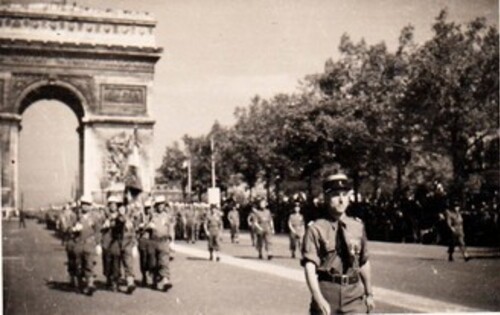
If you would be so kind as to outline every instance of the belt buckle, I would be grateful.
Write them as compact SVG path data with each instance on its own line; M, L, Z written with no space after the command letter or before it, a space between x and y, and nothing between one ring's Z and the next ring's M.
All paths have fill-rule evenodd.
M340 280L340 284L343 286L348 285L348 283L349 277L346 275L341 275Z

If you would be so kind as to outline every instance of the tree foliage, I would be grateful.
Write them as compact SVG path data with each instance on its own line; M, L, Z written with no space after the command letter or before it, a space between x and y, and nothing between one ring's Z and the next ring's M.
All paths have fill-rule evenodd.
M340 39L338 60L326 60L324 72L308 75L297 92L293 94L279 94L269 99L254 96L248 107L238 107L235 111L235 125L226 128L216 122L207 136L195 138L186 135L183 140L193 162L193 186L200 192L209 187L211 154L210 139L214 139L217 182L223 188L238 173L251 190L260 179L268 188L268 194L280 194L280 185L286 180L299 179L307 183L311 196L314 180L325 165L333 163L339 164L352 176L356 189L364 182L370 182L374 188L390 181L392 189L401 189L403 185L415 185L434 177L456 183L456 189L461 190L468 175L485 166L470 161L479 155L491 165L498 165L499 95L499 69L498 30L479 17L464 26L447 21L447 15L445 9L437 16L433 26L434 36L419 46L413 41L414 28L410 25L401 29L398 45L392 53L383 42L369 46L363 39L356 43L346 34ZM173 180L178 178L174 165L183 155L168 147L162 168L164 174Z

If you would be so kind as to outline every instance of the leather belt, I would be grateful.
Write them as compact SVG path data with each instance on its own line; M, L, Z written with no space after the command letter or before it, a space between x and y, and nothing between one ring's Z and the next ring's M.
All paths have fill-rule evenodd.
M155 241L164 242L169 240L171 238L168 236L164 236L160 237L154 237L153 240Z
M359 279L359 275L345 275L333 274L333 275L326 272L320 272L316 275L318 275L318 280L320 281L324 281L333 282L342 285L349 285L358 283Z

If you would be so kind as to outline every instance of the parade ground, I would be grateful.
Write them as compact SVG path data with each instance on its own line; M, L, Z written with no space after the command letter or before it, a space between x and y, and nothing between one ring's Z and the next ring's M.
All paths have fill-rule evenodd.
M192 245L180 240L175 243L175 258L171 263L173 288L166 293L140 287L132 295L107 291L104 287L101 262L96 267L98 290L91 298L75 292L69 287L65 263L66 255L60 240L50 230L32 220L28 220L26 229L18 229L18 221L6 221L2 223L3 301L3 314L19 314L200 314L306 314L310 298L299 259L291 259L288 247L287 235L277 235L274 239L274 260L259 260L247 234L242 233L239 244L231 244L226 230L222 244L221 262L209 261L206 241L201 240ZM457 252L454 262L447 262L446 247L415 244L400 244L377 242L369 242L375 300L377 313L500 312L500 253L498 249L484 248L470 248L472 259L465 263ZM141 280L137 264L137 280Z

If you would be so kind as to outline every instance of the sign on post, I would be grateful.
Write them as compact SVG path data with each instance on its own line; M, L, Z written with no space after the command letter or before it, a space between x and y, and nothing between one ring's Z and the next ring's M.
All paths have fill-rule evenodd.
M214 204L218 206L220 209L221 203L221 197L220 188L216 187L214 187L208 189L208 203L210 204Z

